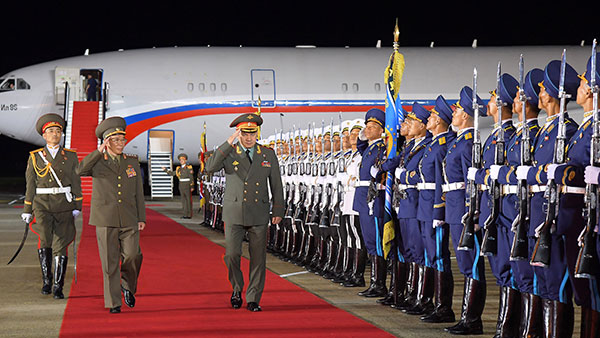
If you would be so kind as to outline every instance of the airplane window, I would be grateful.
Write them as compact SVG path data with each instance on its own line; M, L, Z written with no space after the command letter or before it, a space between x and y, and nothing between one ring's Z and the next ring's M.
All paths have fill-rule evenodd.
M29 84L23 79L19 78L18 80L17 78L17 89L22 90L27 90L31 88Z
M15 80L13 79L0 79L0 92L12 91L15 90Z
M205 84L203 83L199 83L198 86L199 91L205 91Z
M189 92L192 92L194 88L194 84L192 83L188 83L187 88Z
M380 83L375 83L375 90L376 92L380 92L381 91L381 87Z
M214 92L215 90L216 92L216 85L215 83L211 83L210 86L210 90Z
M225 83L221 83L221 91L225 92L226 90L227 92L227 84Z
M358 83L353 83L353 90L354 92L358 92L359 91L359 87Z
M341 85L342 92L347 92L348 90L348 84L346 83L342 83L342 87Z

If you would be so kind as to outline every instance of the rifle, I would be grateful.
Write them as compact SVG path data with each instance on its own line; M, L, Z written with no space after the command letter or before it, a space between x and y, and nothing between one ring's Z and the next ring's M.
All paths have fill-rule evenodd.
M288 175L290 182L286 183L286 187L289 191L286 210L284 218L288 218L292 219L294 214L294 209L295 205L294 203L296 196L296 185L295 180L291 177L292 175L296 176L298 173L298 167L296 161L296 150L295 141L296 133L295 126L294 124L291 134L290 146L292 147L290 157L290 162L288 165Z
M341 209L340 204L343 198L343 186L338 178L334 182L331 183L332 189L332 201L330 205L331 216L331 220L330 224L333 226L341 226ZM332 178L337 178L336 172L343 173L346 171L341 167L345 165L344 161L345 161L342 151L341 143L340 144L339 157L337 162L337 169L335 161L332 156L330 164L330 169L329 173ZM339 125L338 129L339 133L340 141L341 142L342 133L342 129L341 112L339 115ZM332 120L332 153L333 151L333 118Z
M514 238L511 249L510 257L510 261L525 260L529 258L528 234L530 214L530 202L531 196L528 189L527 180L519 180L517 187L518 193L518 202L519 213L515 221L517 225ZM519 65L519 95L522 106L522 126L521 151L521 166L530 166L532 162L531 155L531 141L526 122L526 107L527 97L524 90L524 68L523 55L521 55Z
M541 228L539 237L535 245L530 264L534 266L548 267L550 263L551 253L551 234L555 231L559 205L559 193L558 186L552 177L548 177L548 181L545 196L548 202L546 217L544 222ZM566 128L564 118L564 114L566 106L566 99L571 96L564 91L564 86L566 66L566 49L563 51L561 65L561 75L559 87L560 109L557 136L554 147L553 164L561 164L565 163L565 158Z
M596 241L597 234L594 230L597 222L598 185L592 184L586 184L585 207L583 211L583 217L587 220L583 238L583 245L579 251L574 274L576 278L596 279L594 273L598 271L599 264L599 260L596 247L597 239ZM600 167L600 118L598 115L598 97L599 89L596 80L596 39L593 40L591 63L590 85L593 95L593 132L590 144L591 166Z
M475 235L475 224L478 223L479 211L479 195L477 186L474 180L469 180L467 187L467 191L469 204L469 208L467 212L462 218L463 229L459 241L458 250L470 250L474 249L475 243L474 237ZM472 168L480 169L482 164L481 141L479 130L479 105L477 101L477 69L474 67L473 82L472 105L474 112L474 134L472 150Z
M491 181L488 191L493 201L490 214L484 223L484 229L486 230L482 241L480 255L483 256L492 256L497 254L497 226L496 222L501 210L501 186L497 179ZM499 61L497 71L496 101L497 111L497 118L499 125L499 132L496 139L495 150L495 165L504 165L505 161L504 151L505 151L504 129L502 125L502 113L503 103L500 97L501 64Z
M319 227L329 227L331 223L330 210L332 198L333 190L332 182L328 182L324 181L323 188L322 192L323 194L321 202L322 202L321 207L322 212ZM326 169L325 171L321 170L320 176L325 177L332 172L332 168L335 175L335 164L333 161L333 119L331 120L330 137L330 147L328 164L323 157L322 168ZM323 143L322 141L323 153L324 151L325 138L323 135Z

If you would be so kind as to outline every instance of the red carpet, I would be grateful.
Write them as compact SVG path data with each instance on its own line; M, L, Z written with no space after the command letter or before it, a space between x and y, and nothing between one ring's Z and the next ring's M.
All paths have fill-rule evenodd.
M89 212L85 212L83 231L78 254L78 284L73 284L68 300L60 333L60 337L138 337L181 337L235 336L248 337L255 336L300 337L336 336L349 337L387 337L391 335L352 315L331 305L312 294L268 271L265 290L261 303L263 312L252 313L243 308L236 310L231 309L229 302L231 291L223 261L224 248L189 230L157 212L147 209L148 227L142 232L141 243L144 258L138 288L136 308L131 309L123 304L122 313L114 315L104 308L102 292L102 277L94 228L86 223ZM247 277L248 261L244 259L242 264Z

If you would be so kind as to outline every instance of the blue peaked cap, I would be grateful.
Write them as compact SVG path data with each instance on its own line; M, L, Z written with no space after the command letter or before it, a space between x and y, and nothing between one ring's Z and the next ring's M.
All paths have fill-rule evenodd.
M561 62L560 60L552 60L545 68L543 85L547 93L552 97L559 100L559 93ZM564 88L565 92L571 95L571 98L567 99L567 102L576 99L580 80L579 81L578 74L574 68L567 63L565 69L565 77Z
M460 92L460 99L455 105L461 108L469 115L473 117L474 115L474 111L472 101L473 90L468 86L464 86ZM486 117L487 108L481 99L477 94L477 101L479 105L479 116Z
M433 109L432 108L432 113L436 114L445 122L449 125L451 124L453 111L451 106L450 105L442 95L439 95L436 99L435 105Z
M544 80L544 71L538 68L534 68L526 74L524 81L524 90L528 101L532 106L537 107L539 100L539 94L540 90L539 83Z
M373 108L369 110L368 110L365 117L365 126L368 122L372 121L378 123L381 127L385 129L385 112L377 108Z
M430 111L420 104L416 102L414 102L412 108L412 112L408 114L409 117L413 119L417 120L425 124L426 124L430 114Z

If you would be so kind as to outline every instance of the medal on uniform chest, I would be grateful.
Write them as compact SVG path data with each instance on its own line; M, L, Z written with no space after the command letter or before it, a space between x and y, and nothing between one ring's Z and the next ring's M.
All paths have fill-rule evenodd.
M126 172L129 179L130 178L136 176L136 174L135 169L131 166L133 165L129 165L127 169L126 168Z

